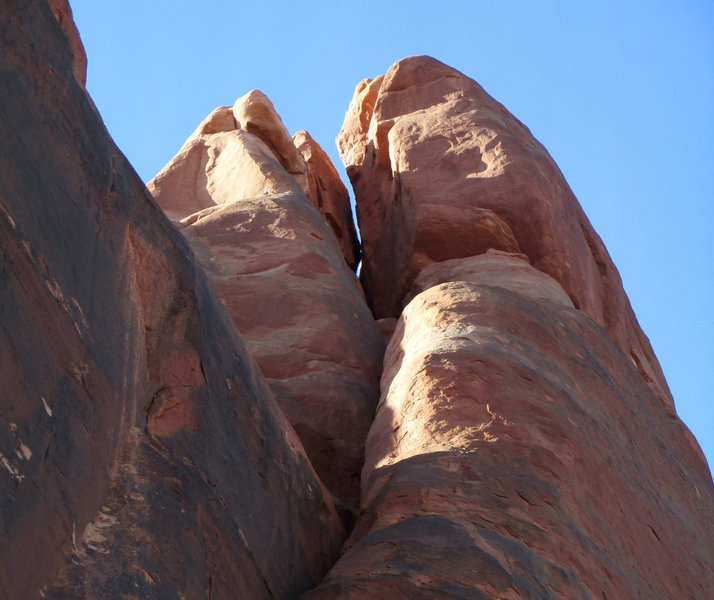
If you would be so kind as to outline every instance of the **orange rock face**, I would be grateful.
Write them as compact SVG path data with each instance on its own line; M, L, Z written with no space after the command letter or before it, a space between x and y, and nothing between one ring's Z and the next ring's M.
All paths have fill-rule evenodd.
M164 210L173 220L182 219L199 210L245 198L300 189L319 210L332 229L349 266L354 270L359 258L359 245L350 207L349 195L336 170L323 150L306 131L299 131L292 140L269 99L259 91L253 90L238 100L234 107L220 107L207 117L185 143L177 155L150 183L154 196L161 197Z
M332 179L338 176L322 151L306 134L298 134L300 154L266 97L253 91L238 101L233 109L218 109L203 123L166 168L149 185L158 203L177 224L192 246L275 393L280 406L299 435L318 474L336 496L345 522L350 525L359 504L359 485L364 443L378 398L383 342L357 281L344 260L343 251L351 252L352 242L340 245L329 225L304 192L324 200L320 207L334 228L345 233L349 200Z
M0 2L0 79L5 83L0 98L0 470L0 597L9 599L204 598L292 598L318 581L334 559L343 535L332 501L311 467L298 440L277 407L265 381L184 240L169 223L107 133L88 96L75 79L69 44L48 6L41 2Z
M623 352L632 360L665 406L674 411L671 395L649 343L639 327L608 254L550 156L522 124L472 80L430 57L411 57L394 64L385 75L359 83L337 142L355 191L358 217L363 241L363 264L361 279L376 318L399 315L404 296L422 268L432 263L480 254L490 249L526 254L533 266L559 282L574 304L606 329Z
M705 598L714 590L714 490L707 466L690 432L666 411L637 370L604 329L575 307L557 281L530 266L524 258L502 253L493 253L429 266L414 284L423 290L404 309L385 356L381 401L367 442L362 511L346 551L322 584L302 597L306 600L345 598L610 598Z

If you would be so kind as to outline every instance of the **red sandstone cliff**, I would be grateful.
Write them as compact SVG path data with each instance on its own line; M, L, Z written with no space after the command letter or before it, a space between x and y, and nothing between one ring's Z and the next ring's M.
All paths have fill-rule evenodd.
M423 267L434 262L480 254L490 248L525 254L536 269L556 278L576 306L600 324L636 366L666 407L673 411L672 397L649 343L639 327L610 257L550 156L522 124L472 80L453 69L429 57L411 57L394 64L385 75L359 83L337 142L355 191L364 258L361 278L376 317L398 316L410 284Z
M714 590L714 485L697 443L677 417L656 359L629 306L614 266L552 160L522 125L469 78L428 57L405 58L380 77L359 84L338 141L355 189L364 247L366 300L352 270L358 254L346 192L321 148L303 131L291 139L269 100L257 91L211 113L149 187L173 226L111 141L84 90L84 53L66 1L0 2L0 215L0 599L200 598L411 599L478 598L705 599ZM344 535L332 497L352 533L337 557ZM390 341L383 362L380 329Z
M274 392L279 405L299 435L309 457L321 479L334 494L345 523L351 526L358 509L364 442L372 420L379 393L383 341L362 294L361 288L346 260L354 263L351 212L348 195L325 153L304 131L296 136L297 148L268 99L261 92L253 91L238 100L233 107L218 108L200 126L175 157L148 185L155 198L188 239Z
M75 79L70 44L46 3L0 1L0 300L0 598L10 600L48 598L289 598L314 585L332 562L343 536L332 501L314 472L296 436L277 407L265 381L189 249L109 137L84 90Z
M83 87L85 86L87 73L87 59L85 51L81 41L79 33L73 19L72 11L70 6L68 0L47 0L52 11L67 39L70 45L72 60L72 71L78 83Z
M321 586L303 596L305 600L348 598L432 599L457 598L689 598L709 598L714 590L714 490L706 462L694 438L676 416L658 364L631 311L614 266L549 156L518 121L468 78L433 59L417 56L395 63L384 76L359 84L338 141L356 192L365 263L361 278L376 316L400 315L384 359L380 402L366 444L361 513L343 554Z

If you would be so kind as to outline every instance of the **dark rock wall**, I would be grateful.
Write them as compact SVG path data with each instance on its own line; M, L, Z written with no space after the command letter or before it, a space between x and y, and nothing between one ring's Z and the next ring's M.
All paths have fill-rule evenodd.
M84 90L75 79L69 41L45 2L0 1L0 278L0 516L0 598L176 598L179 592L189 598L290 597L314 584L331 563L343 536L331 499L315 475L295 435L276 406L264 380L188 248L109 137Z

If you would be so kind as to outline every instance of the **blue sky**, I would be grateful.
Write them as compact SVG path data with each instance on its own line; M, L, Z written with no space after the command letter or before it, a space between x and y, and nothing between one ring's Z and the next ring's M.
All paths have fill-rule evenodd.
M327 152L345 177L334 143L356 84L365 77L375 77L405 55L429 54L472 77L528 127L555 159L617 265L638 319L652 343L674 395L678 413L699 440L710 464L714 465L714 211L714 2L707 0L597 2L533 1L351 2L318 1L204 2L177 0L98 2L94 0L70 0L89 59L87 86L113 138L146 182L171 158L200 121L216 106L227 105L254 87L268 94L291 133L306 128Z

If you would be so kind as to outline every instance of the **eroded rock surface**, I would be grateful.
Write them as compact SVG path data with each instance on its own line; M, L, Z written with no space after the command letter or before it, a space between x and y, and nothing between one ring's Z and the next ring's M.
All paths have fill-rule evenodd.
M358 255L346 194L321 148L303 131L291 139L269 100L257 90L210 114L151 185L152 193L186 238L176 232L107 134L83 88L86 60L66 0L29 2L0 1L0 433L0 598L295 598L480 598L708 598L714 586L714 487L701 451L675 413L659 366L629 307L614 266L549 156L518 121L467 77L426 56L400 61L383 76L359 84L338 142L356 191L365 244L364 282L378 322L374 321L352 272ZM323 581L345 536L337 514L350 527L358 504L362 462L361 512L342 555ZM374 421L383 346L389 340Z
M332 501L311 467L295 435L276 406L265 381L183 239L170 224L110 138L75 76L73 57L65 35L47 2L0 1L0 388L0 597L10 599L67 598L289 598L312 586L330 566L343 534Z
M349 194L337 171L327 155L307 131L301 130L293 136L293 141L303 157L307 166L310 186L309 197L325 218L335 234L347 262L350 267L355 271L360 255L360 246L355 228L350 203Z
M714 490L705 460L687 428L665 408L609 334L582 311L575 309L559 283L512 254L492 253L426 267L414 286L423 288L404 309L385 356L381 401L367 442L362 511L345 552L321 586L303 596L304 600L347 598L490 598L705 598L714 590Z
M340 197L320 150L306 135L297 136L310 169L294 166L305 163L266 97L255 91L238 100L233 109L219 108L203 122L177 155L149 185L155 197L190 242L271 386L281 407L299 435L320 478L337 497L345 523L351 523L359 503L359 485L364 443L378 398L383 342L353 272L347 267L340 244L324 218L305 194L311 190L324 200L322 209L342 220Z
M385 75L359 83L337 142L355 191L358 217L363 243L363 267L360 275L368 299L377 318L398 316L405 295L421 269L431 263L481 254L491 249L526 255L534 267L556 279L577 307L605 328L626 356L630 358L666 407L673 411L673 402L657 360L632 311L615 267L554 162L528 130L474 81L434 59L424 56L407 58L393 65Z

